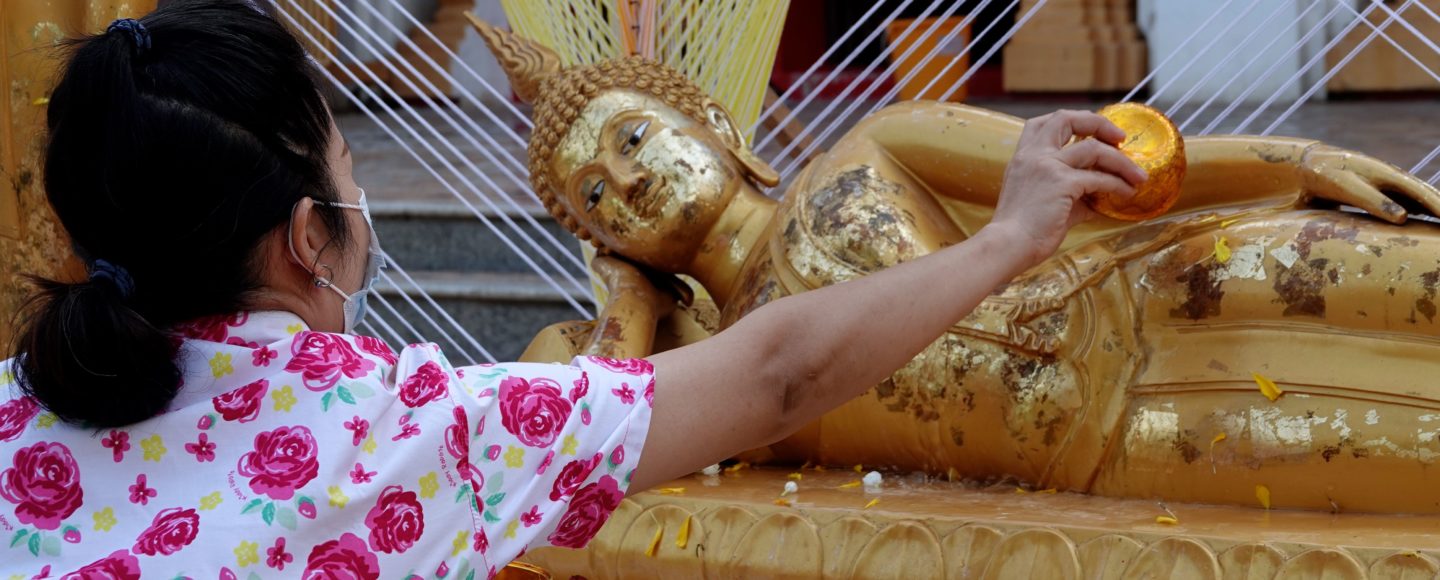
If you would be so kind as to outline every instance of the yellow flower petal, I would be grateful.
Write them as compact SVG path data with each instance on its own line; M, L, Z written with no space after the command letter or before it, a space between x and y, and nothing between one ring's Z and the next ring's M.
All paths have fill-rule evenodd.
M854 480L840 485L837 488L844 489L859 487L863 483L859 480Z
M1231 249L1228 247L1227 238L1222 236L1216 239L1214 250L1216 260L1222 264L1228 263L1232 255Z
M451 557L459 556L462 553L469 547L468 536L467 532L463 530L460 530L452 542L452 550Z
M1280 388L1271 380L1257 373L1252 372L1253 377L1263 395L1273 402L1283 395L1284 391Z
M1047 494L1054 494L1058 492L1059 491L1055 488L1047 488L1036 493Z
M858 473L862 473L864 471L863 466L862 464L857 464L852 467L854 472Z
M789 507L793 505L793 501L783 498L778 498L773 501L774 505L785 507Z
M1216 444L1227 439L1227 433L1221 432L1215 436L1212 440L1211 444L1212 448Z
M669 487L665 488L657 488L656 491L663 495L679 495L685 492L686 488L682 487Z
M50 98L41 96L31 101L32 106L44 106L50 104Z
M1029 492L1023 488L1019 487L1018 486L1015 490L1015 494L1028 494Z
M578 440L572 433L565 436L562 442L561 454L573 456L576 455L578 446Z
M1255 490L1256 496L1263 508L1267 509L1271 509L1271 493L1267 486L1263 485L1256 485Z
M803 473L796 473L790 473L787 477L792 480L803 480Z
M1155 522L1158 524L1163 524L1174 525L1179 523L1177 518L1170 516L1166 516L1162 515L1155 518Z
M654 557L660 544L664 530L663 524L658 526L650 543L645 552L646 557Z
M751 465L745 461L741 461L731 466L724 469L727 472L732 473L740 471L749 467Z
M687 547L691 521L691 516L687 515L677 535L676 544L677 548L684 549Z
M873 498L865 505L863 509L868 509L878 504L880 500L879 498Z
M1223 229L1227 228L1240 220L1239 218L1235 218L1227 220L1221 222L1220 227Z

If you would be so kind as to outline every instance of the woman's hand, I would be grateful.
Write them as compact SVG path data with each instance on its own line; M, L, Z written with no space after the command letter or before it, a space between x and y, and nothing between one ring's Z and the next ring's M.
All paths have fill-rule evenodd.
M1146 173L1115 147L1126 138L1124 132L1109 120L1094 113L1079 111L1059 111L1027 121L1017 145L1016 153L1007 167L1002 191L992 221L986 228L1004 231L1006 238L1025 245L1029 259L1025 267L1033 266L1053 254L1063 240L1070 227L1088 218L1092 213L1080 199L1088 193L1109 192L1132 196L1135 186L1146 180Z

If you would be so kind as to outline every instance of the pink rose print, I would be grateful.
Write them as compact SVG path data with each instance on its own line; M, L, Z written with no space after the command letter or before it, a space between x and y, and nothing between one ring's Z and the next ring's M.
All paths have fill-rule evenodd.
M356 415L353 419L344 423L345 428L353 432L352 441L352 446L360 446L368 434L370 424L367 420L363 419Z
M131 447L128 432L115 430L111 430L109 436L101 439L102 447L107 448L112 450L113 461L117 463L122 461L124 452L128 451Z
M398 422L398 426L401 427L401 432L390 439L393 441L397 441L415 436L421 433L421 429L419 424L410 422L412 418L410 414L406 414L401 417Z
M379 578L379 569L378 558L367 547L364 541L354 534L346 533L339 538L322 543L314 547L308 556L306 568L302 576L306 580L327 580L337 578L345 578L359 580L375 580Z
M501 451L501 447L498 445L492 445L486 449L486 455L487 459L493 461L499 458Z
M550 501L559 501L563 498L572 495L600 463L603 455L597 452L591 459L571 461L564 466L555 481L549 495Z
M575 380L572 388L568 396L569 400L573 403L577 402L588 393L589 383L588 374L582 371L580 378Z
M473 551L483 553L487 552L489 545L488 538L483 528L474 534L473 543Z
M403 553L414 545L424 533L424 518L422 508L414 492L406 492L399 486L388 486L382 492L376 504L366 515L365 524L370 529L369 540L369 547L374 550L387 553Z
M448 377L441 366L433 361L428 361L419 367L416 372L404 381L399 388L401 401L408 407L414 408L419 407L448 394Z
M310 519L315 519L317 513L315 503L308 498L302 498L297 506L297 510L301 516Z
M571 500L555 531L547 538L551 544L561 547L582 548L592 539L618 506L623 498L616 480L608 475L604 475L596 482L581 488Z
M653 404L655 389L655 381L652 376L643 392L643 396L647 403L647 406L653 408Z
M259 367L268 367L270 362L278 358L278 352L262 345L252 353L252 366Z
M157 497L157 490L147 487L147 479L146 475L142 473L137 476L136 483L128 487L130 493L129 500L132 504L147 505L150 498Z
M236 336L232 336L225 340L226 344L245 347L253 349L258 348L258 343L244 340L241 338Z
M443 578L448 575L449 571L448 564L442 561L438 567L436 573L437 577Z
M208 441L207 434L202 432L198 436L198 441L195 443L186 443L184 447L187 452L194 455L199 463L214 461L215 457L216 443Z
M233 315L217 315L204 317L174 326L174 332L186 338L205 341L221 343L225 342L228 337L229 328L243 325L248 318L248 313L241 312Z
M586 357L594 364L615 372L634 375L646 375L653 374L653 366L647 361L643 359L628 359L624 360L602 357L593 357Z
M80 542L82 538L81 534L77 528L67 526L62 536L65 541L72 544Z
M619 397L623 403L629 405L635 403L635 391L630 387L628 383L623 383L619 389L612 389L612 393Z
M40 530L53 530L58 528L62 520L74 513L83 504L83 491L81 486L79 469L69 449L61 443L40 442L28 447L17 450L13 458L13 466L0 473L0 496L16 505L14 512L20 523L33 525Z
M203 430L207 430L211 428L215 422L212 414L204 414L197 422L196 429Z
M9 401L0 406L0 441L11 441L17 439L24 431L30 420L34 418L39 412L39 407L31 397L21 397Z
M300 373L305 387L313 391L323 391L334 387L342 376L353 379L362 377L375 368L375 364L359 355L345 340L338 335L309 331L304 331L295 336L291 348L293 357L283 370L287 372Z
M385 343L377 338L366 336L355 336L356 343L362 351L380 358L388 364L393 365L397 362L397 358L389 346Z
M267 557L266 563L269 567L284 571L283 570L286 564L293 562L294 558L292 554L288 553L285 548L286 540L282 537L278 537L275 542L274 546L266 549Z
M258 417L265 396L268 391L268 380L262 379L212 398L212 405L225 421L237 421L243 423L251 421Z
M572 409L571 403L563 397L558 384L548 379L538 378L532 381L517 377L508 377L502 381L499 390L499 401L503 426L523 444L532 447L547 447L554 443Z
M555 450L550 450L537 468L537 475L543 475L545 471L551 464L555 454Z
M618 445L612 452L609 459L611 466L617 466L623 463L625 455L623 445Z
M156 515L149 528L139 535L132 549L134 553L153 556L174 554L194 541L199 532L200 518L195 509L168 508Z
M448 452L456 461L456 470L461 479L471 479L472 466L469 460L469 453L468 418L464 407L458 405L451 411L455 421L446 428L446 447Z
M246 453L239 460L237 469L241 475L251 478L249 484L252 490L275 500L288 500L294 496L294 492L314 479L318 472L318 454L317 443L310 430L303 426L288 426L260 433L255 437L254 450Z
M353 484L369 483L378 472L372 471L366 471L362 464L357 462L354 469L350 473L350 477Z
M582 405L581 412L581 417L582 425L590 425L592 419L589 406L586 404Z
M538 505L532 505L532 508L527 512L522 514L520 518L525 527L530 527L541 522L542 518L538 510Z
M125 550L118 550L107 556L61 577L61 580L138 580L142 577L138 559Z

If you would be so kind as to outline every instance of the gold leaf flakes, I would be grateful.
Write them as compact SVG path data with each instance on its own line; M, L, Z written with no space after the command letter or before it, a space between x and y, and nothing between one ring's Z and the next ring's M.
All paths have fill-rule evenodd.
M663 535L664 529L663 524L658 526L650 543L644 554L648 557L654 557L657 551Z
M1273 402L1283 395L1284 391L1280 388L1271 380L1258 373L1251 372L1253 377L1263 395Z
M691 523L691 516L687 515L677 535L676 544L677 548L684 549L687 547Z
M1263 508L1267 509L1271 509L1271 493L1267 486L1263 485L1256 485L1255 490L1256 496Z

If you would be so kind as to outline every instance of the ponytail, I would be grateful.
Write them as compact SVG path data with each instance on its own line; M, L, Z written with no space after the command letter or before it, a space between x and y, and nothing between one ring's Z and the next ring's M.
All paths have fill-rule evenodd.
M301 46L280 24L245 0L172 1L139 20L118 20L103 34L68 42L68 57L49 102L44 174L47 199L91 270L88 281L71 283L31 278L38 290L24 308L14 351L15 378L21 389L63 420L98 427L121 426L141 421L163 411L182 386L174 327L187 321L245 310L260 283L264 242L287 223L293 204L304 198L338 202L327 161L333 125L311 61ZM319 203L315 211L342 248L349 236L342 211Z
M121 426L144 420L161 412L178 391L181 376L175 360L177 342L127 305L126 289L121 281L104 274L108 264L100 260L89 281L73 284L32 278L39 290L30 303L24 333L19 337L16 379L22 391L40 401L42 405L62 420L99 427Z

